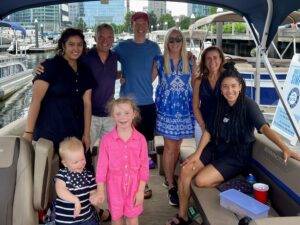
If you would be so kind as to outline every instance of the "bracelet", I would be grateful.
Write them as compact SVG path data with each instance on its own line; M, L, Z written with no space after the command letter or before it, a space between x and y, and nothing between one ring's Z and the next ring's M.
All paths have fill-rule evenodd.
M90 137L90 135L87 135L83 134L83 136L88 137Z
M33 132L26 131L23 133L33 134Z

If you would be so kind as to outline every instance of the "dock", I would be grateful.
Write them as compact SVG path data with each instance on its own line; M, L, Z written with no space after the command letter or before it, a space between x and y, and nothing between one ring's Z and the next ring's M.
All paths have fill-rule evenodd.
M28 53L43 53L48 52L55 51L56 47L57 46L53 46L51 47L40 47L40 48L32 47L26 52Z
M4 45L0 45L0 52L6 52L7 50L10 46L10 44L2 44Z

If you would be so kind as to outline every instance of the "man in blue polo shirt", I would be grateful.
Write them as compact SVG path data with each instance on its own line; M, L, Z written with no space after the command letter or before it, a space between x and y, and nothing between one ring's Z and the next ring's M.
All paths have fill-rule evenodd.
M109 101L114 97L115 89L115 81L118 77L117 76L117 57L115 53L110 50L114 41L114 33L113 29L110 25L103 23L105 24L98 25L95 32L96 48L91 49L86 56L82 59L85 64L89 66L96 81L96 86L92 90L92 107L91 134L91 147L93 147L96 141L98 141L106 133L114 128L114 122L108 114L106 110L106 106Z
M152 71L153 61L155 56L161 54L158 44L145 38L149 28L149 18L147 14L143 12L137 12L132 15L131 22L133 27L134 39L130 39L120 42L113 50L117 55L122 67L122 77L125 81L121 87L120 92L120 96L128 96L134 99L140 110L142 121L137 125L137 130L141 132L145 137L148 143L149 152L153 152L154 146L153 139L154 141L154 129L156 121L156 108L153 100ZM151 197L151 190L147 191L144 198Z

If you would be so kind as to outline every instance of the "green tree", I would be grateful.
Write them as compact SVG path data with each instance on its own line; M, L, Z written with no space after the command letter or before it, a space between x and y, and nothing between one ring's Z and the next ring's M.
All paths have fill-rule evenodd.
M235 23L234 24L234 31L237 33L246 33L246 24L241 22L237 22Z
M131 16L135 13L132 11L128 12L127 12L124 19L125 19L125 22L123 26L124 26L124 31L127 32L132 32L131 20Z
M223 33L231 33L232 31L232 23L225 23L227 24L223 24Z
M84 33L87 29L87 26L83 19L81 18L80 17L78 21L78 18L75 22L74 27L78 29L81 29Z
M159 18L158 23L161 24L161 27L164 27L165 22L167 22L167 29L171 27L174 27L176 25L175 21L172 16L171 14L165 14L163 15Z
M115 24L111 24L114 30L115 35L116 34L119 34L123 32L124 30L125 32L124 28L124 24L117 25Z
M153 28L156 27L157 21L157 17L154 12L155 11L152 11L148 13L150 22L149 25L149 30L152 25Z
M209 10L211 15L214 14L218 13L217 12L217 7L210 7Z
M191 20L190 17L184 17L179 23L179 25L180 29L185 30L183 29L188 29L191 24Z

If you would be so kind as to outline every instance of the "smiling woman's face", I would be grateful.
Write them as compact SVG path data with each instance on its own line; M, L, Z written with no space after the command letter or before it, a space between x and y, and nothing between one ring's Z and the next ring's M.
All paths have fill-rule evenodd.
M219 71L222 61L221 57L218 51L217 50L213 50L208 52L207 52L205 56L205 65L209 73L214 73Z
M236 78L230 77L228 77L224 79L221 84L221 90L222 94L225 98L230 106L234 105L238 98L242 88L242 86Z
M73 61L78 59L81 55L83 51L84 46L83 41L79 36L70 36L63 46L64 54L64 58L69 61Z
M181 51L183 41L183 37L181 36L180 32L179 32L175 30L176 31L173 31L170 35L168 39L168 48L170 52L175 53L180 53Z

